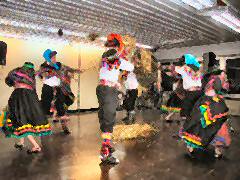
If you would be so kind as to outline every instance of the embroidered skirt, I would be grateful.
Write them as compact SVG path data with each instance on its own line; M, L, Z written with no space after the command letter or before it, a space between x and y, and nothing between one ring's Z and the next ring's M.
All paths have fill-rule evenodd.
M181 136L185 143L189 146L195 148L199 148L201 149L207 147L213 140L214 139L228 117L228 109L223 99L218 97L214 97L204 96L197 101L191 114L191 119L188 121L186 121L183 127L181 134Z
M20 138L30 135L36 136L49 135L52 133L50 125L41 108L41 104L40 103L37 95L35 91L27 89L20 89L20 88L14 90L9 99L8 104L9 111L9 115L8 119L3 128L4 133L5 131L6 137Z

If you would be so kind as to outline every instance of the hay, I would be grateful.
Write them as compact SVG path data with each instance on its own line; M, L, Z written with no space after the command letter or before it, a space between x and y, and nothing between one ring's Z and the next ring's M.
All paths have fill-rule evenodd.
M119 141L135 139L147 138L157 133L158 131L154 128L148 124L134 124L132 125L117 125L114 127L113 136L113 140L115 141Z

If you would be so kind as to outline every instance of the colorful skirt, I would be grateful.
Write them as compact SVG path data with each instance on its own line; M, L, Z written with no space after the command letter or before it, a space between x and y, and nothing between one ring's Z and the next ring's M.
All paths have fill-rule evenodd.
M20 89L20 88L14 90L9 99L8 104L9 112L9 116L6 122L2 128L6 136L7 137L20 138L25 137L29 135L38 136L49 135L52 133L50 125L41 108L41 105L38 99L38 97L35 91L27 89Z
M180 112L182 108L181 109L182 105L182 101L179 97L174 91L170 96L170 98L168 100L167 105L163 105L161 106L161 110L167 112L174 112L178 113Z
M197 101L191 114L191 118L190 120L185 122L182 129L181 136L184 142L190 147L202 149L206 148L214 139L219 132L219 131L223 126L224 122L227 120L228 116L228 109L223 99L219 97L215 97L203 96Z
M224 123L221 128L216 135L211 143L213 146L218 147L229 147L231 143L231 138L227 124L228 123Z

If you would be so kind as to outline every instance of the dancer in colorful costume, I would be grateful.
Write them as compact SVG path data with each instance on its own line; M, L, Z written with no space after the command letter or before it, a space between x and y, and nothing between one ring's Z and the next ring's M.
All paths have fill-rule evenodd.
M99 111L98 116L99 118L100 128L102 135L103 140L100 155L102 162L107 163L114 164L118 164L119 160L112 156L114 149L111 142L112 137L113 127L115 123L116 117L116 110L118 102L118 88L120 87L119 80L120 70L130 71L130 72L134 70L134 66L129 62L127 60L123 59L121 54L123 49L123 45L122 38L119 34L110 34L107 38L106 46L112 48L107 51L103 53L102 58L101 66L99 74L99 84L97 87L96 92L99 104Z
M70 87L71 77L68 73L76 73L74 72L80 73L81 71L77 69L69 68L71 67L66 66L59 62L56 62L56 58L57 52L49 49L48 49L44 52L43 56L46 61L42 64L39 71L38 70L38 75L40 78L44 78L44 84L42 90L41 100L43 109L45 114L48 115L53 115L50 111L52 102L55 98L55 100L54 104L57 111L57 121L60 120L61 122L62 127L65 134L70 134L70 132L67 126L66 107L66 105L69 106L74 102L74 96L72 92Z
M185 96L183 100L181 112L181 116L187 118L185 119L190 119L190 115L192 111L194 105L196 101L200 98L202 94L202 90L201 89L202 85L201 81L202 79L202 75L200 71L199 72L200 67L200 63L198 62L197 58L190 54L186 54L178 61L180 62L176 63L175 70L177 73L181 75L183 82L183 87L185 91Z
M205 81L207 82L204 87L204 91L205 95L203 96L197 101L191 114L191 120L185 122L181 135L182 138L187 145L188 149L191 154L194 153L194 149L206 149L210 143L215 146L215 157L218 158L222 156L223 147L229 146L231 141L227 126L225 122L228 118L228 108L225 103L224 98L220 95L223 87L226 87L225 82L221 76L222 71L218 67L214 67L212 70L209 65L209 70L207 74Z
M2 129L3 129L7 137L20 138L19 143L15 144L15 148L22 150L24 146L24 137L27 137L33 146L32 150L28 150L28 153L37 153L41 151L40 145L38 144L33 136L37 136L50 135L51 133L51 128L42 110L36 91L35 76L34 66L31 62L26 62L23 66L15 69L10 72L7 77L5 81L8 86L15 88L9 99L8 104L8 111L9 115L7 121Z
M135 114L136 116L135 107L135 103L138 96L138 87L139 83L138 82L135 74L133 73L135 72L127 72L126 77L125 83L126 93L125 98L123 102L123 106L127 111L127 117L122 120L128 125L129 124L133 124L135 121Z

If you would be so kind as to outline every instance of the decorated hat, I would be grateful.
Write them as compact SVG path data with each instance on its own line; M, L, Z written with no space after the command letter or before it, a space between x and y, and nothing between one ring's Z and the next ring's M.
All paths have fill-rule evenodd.
M219 66L219 62L220 61L216 60L216 56L213 52L209 52L209 60L208 67L214 67L215 65L215 67Z
M53 51L49 49L48 49L44 51L43 56L46 61L50 63L52 63L51 58L57 54L57 52L55 51ZM57 64L53 64L53 65L56 69L60 69L58 65Z
M34 69L34 64L30 62L25 62L23 66L24 67L30 69Z
M112 33L108 35L107 38L107 42L105 44L106 47L118 47L119 52L120 51L122 50L124 46L122 38L122 36L118 34L116 34Z

